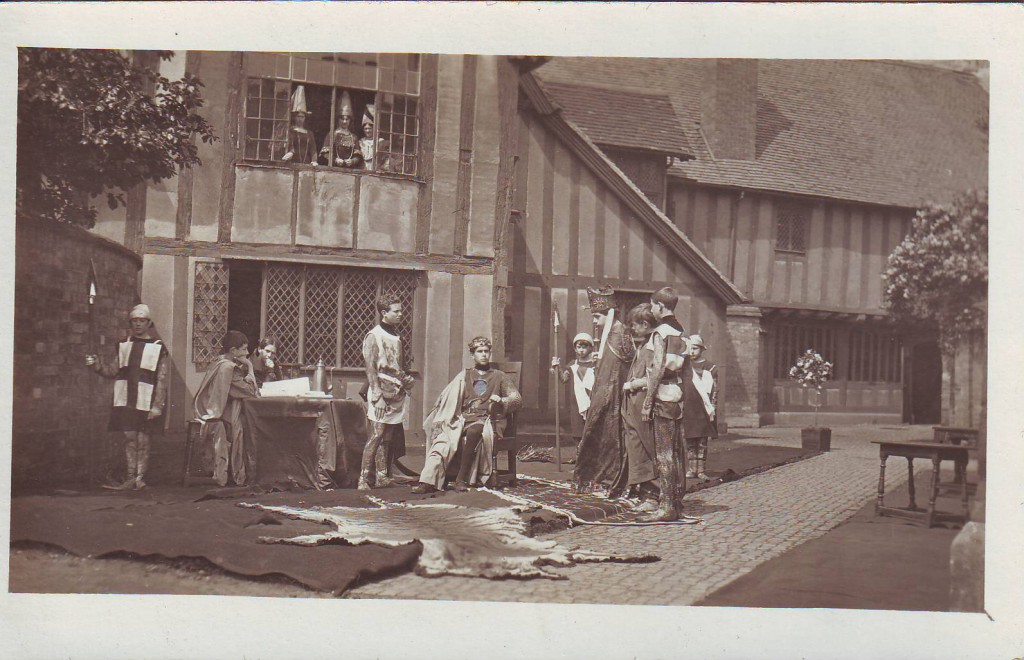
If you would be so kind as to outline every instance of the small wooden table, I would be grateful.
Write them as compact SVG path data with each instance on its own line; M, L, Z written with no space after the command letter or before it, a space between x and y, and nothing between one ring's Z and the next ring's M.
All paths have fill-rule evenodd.
M952 460L957 466L966 465L968 458L968 447L930 442L871 441L879 446L880 456L880 470L875 515L900 517L923 523L929 528L938 522L958 522L965 523L968 519L968 494L966 480L961 484L961 490L963 515L935 511L935 507L939 484L938 480L940 465L943 460ZM884 505L885 473L886 462L889 456L897 456L906 458L908 462L908 476L909 506L905 508L888 507ZM927 510L922 510L916 505L913 463L914 458L930 459L932 463L932 480Z
M939 426L933 426L934 441L938 443L957 445L957 446L964 445L971 449L976 449L978 441L978 429L965 427ZM957 464L957 469L954 476L953 486L960 484L966 481L966 462L961 464Z

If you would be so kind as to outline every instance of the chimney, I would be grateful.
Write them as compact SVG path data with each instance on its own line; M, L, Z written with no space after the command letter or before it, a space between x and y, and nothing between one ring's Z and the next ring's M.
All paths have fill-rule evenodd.
M758 88L758 59L711 59L704 62L704 70L701 115L701 126L715 159L755 160L756 155L756 119Z

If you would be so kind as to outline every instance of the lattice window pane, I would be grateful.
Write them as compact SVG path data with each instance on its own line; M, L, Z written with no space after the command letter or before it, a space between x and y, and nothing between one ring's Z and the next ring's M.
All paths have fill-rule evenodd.
M806 251L806 238L807 226L810 213L809 207L804 203L788 202L779 202L776 206L776 249L802 253Z
M193 336L192 349L193 361L199 365L209 365L219 354L220 342L227 331L229 282L227 265L222 263L197 262L195 268L193 319Z
M322 358L327 365L337 365L338 293L340 274L337 269L321 267L307 267L306 274L305 315L305 333L304 350L306 362L313 363Z
M615 296L618 303L618 308L616 312L616 317L625 323L626 317L633 308L640 304L650 302L651 294L648 292L622 291L616 291Z
M247 83L247 91L244 108L244 155L246 159L262 161L279 160L285 153L288 133L290 86L287 82L256 78L248 78Z
M403 307L404 320L399 329L399 334L402 341L403 351L402 360L404 369L408 371L412 369L413 364L412 347L412 338L414 302L416 283L416 273L391 273L384 274L381 290L381 295L390 294L396 294Z
M795 365L797 359L808 349L812 349L821 354L825 360L833 363L833 380L840 379L839 366L834 359L836 348L835 330L831 327L785 324L775 325L773 336L774 378L779 379L788 379L790 368Z
M378 152L375 156L374 164L377 171L416 175L416 153L419 134L418 112L416 99L398 96L393 94L380 94L377 107L378 111L377 118Z
M345 275L343 313L342 367L363 367L362 344L365 336L377 323L375 306L380 280L379 274L373 271L358 269L347 269Z
M279 358L283 364L296 364L300 361L299 348L299 335L300 301L302 274L301 266L296 266L285 264L270 264L267 269L266 290L266 334L276 339Z

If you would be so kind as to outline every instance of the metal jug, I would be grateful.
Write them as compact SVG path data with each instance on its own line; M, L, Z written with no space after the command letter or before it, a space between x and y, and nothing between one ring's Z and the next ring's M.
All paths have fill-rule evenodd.
M325 386L326 366L323 360L319 359L314 371L311 390L318 392L325 392Z

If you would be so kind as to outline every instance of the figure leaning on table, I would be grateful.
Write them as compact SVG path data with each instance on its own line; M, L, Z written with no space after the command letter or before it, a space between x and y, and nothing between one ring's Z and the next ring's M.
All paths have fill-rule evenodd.
M506 373L493 367L490 361L492 344L487 337L476 337L469 344L469 350L474 360L474 366L457 374L441 393L424 423L428 439L426 460L417 485L412 489L413 493L428 493L444 490L447 471L461 445L461 456L455 489L464 492L470 485L486 483L493 469L492 456L493 440L501 438L504 428L503 416L519 409L522 402L521 395Z
M243 399L257 397L259 393L253 366L248 358L248 339L242 332L231 330L226 333L222 341L222 354L208 369L198 389L194 404L197 419L202 421L202 440L212 439L214 454L214 479L220 486L228 485L229 479L238 485L244 485L254 476L255 456L252 448L246 446L241 420L242 416L241 403ZM212 419L221 419L223 423L207 422Z
M106 378L115 379L113 401L108 430L123 432L126 439L127 480L117 485L103 485L104 488L116 490L141 489L146 486L144 477L149 461L151 436L162 427L164 406L166 402L168 365L168 353L161 341L152 337L153 326L149 306L139 303L129 313L130 337L118 345L116 363L108 364L99 355L86 355L85 363Z
M366 334L362 349L368 381L367 402L367 415L369 426L369 438L363 452L358 489L367 490L371 488L371 480L377 488L392 484L392 465L405 454L405 444L403 422L408 394L415 381L404 369L403 360L404 351L398 328L403 318L403 307L396 295L384 294L376 301L381 322Z

